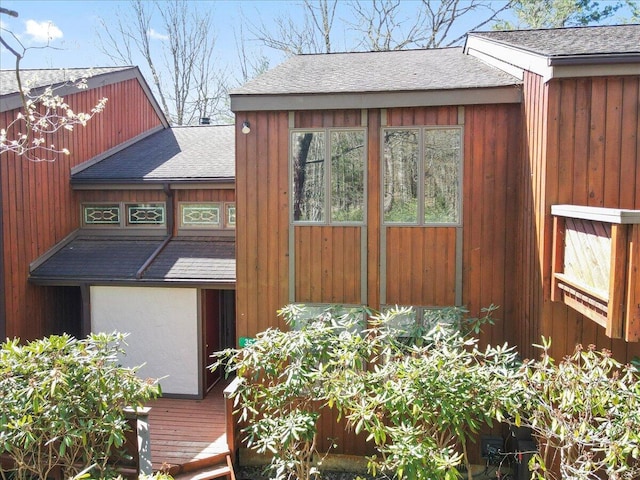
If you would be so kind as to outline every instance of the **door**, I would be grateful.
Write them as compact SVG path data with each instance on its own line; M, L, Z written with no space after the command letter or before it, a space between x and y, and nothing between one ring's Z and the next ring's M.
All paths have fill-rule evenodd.
M208 368L213 362L212 354L226 348L231 348L235 346L235 290L202 290L203 345L204 359L204 389L207 393L224 375L223 369L219 369L213 372Z
M203 326L204 354L204 389L207 393L216 383L222 377L222 373L219 369L214 372L211 371L209 367L213 362L212 354L222 349L221 340L221 313L220 290L202 290L202 297Z

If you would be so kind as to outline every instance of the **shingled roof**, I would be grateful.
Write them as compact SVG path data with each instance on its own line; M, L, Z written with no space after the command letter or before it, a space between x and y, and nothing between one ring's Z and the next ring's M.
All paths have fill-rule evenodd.
M237 111L259 109L349 108L384 107L423 104L446 104L451 101L451 96L458 97L466 92L471 92L476 95L475 99L468 99L468 103L490 103L497 100L486 89L501 89L507 96L506 101L520 101L512 86L521 84L518 79L475 58L463 54L462 48L457 48L305 55L296 56L231 92L232 110ZM273 97L275 102L261 105L259 98ZM417 104L415 94L428 93L429 98L422 98ZM311 104L309 96L319 96L321 100ZM334 106L330 97L338 97Z
M30 281L37 284L50 285L78 285L83 283L102 284L106 283L135 284L150 283L157 284L174 283L200 285L204 284L231 285L235 283L235 243L233 237L197 237L175 238L164 245L162 237L152 238L111 238L86 236L72 239L40 263L30 274ZM147 262L151 262L144 268Z
M86 184L131 183L198 182L233 182L235 177L235 132L233 124L222 126L201 126L175 127L161 130L72 175L72 185Z
M21 81L24 87L33 88L56 86L69 83L73 83L82 78L92 78L96 79L102 75L134 69L136 67L128 66L122 66L118 67L71 68L45 69L21 69L20 72ZM18 85L15 70L9 69L7 70L0 70L0 95L6 95L18 92Z
M537 30L524 30L477 32L468 33L470 37L477 36L544 56L553 57L581 56L588 57L606 55L610 56L631 55L640 55L640 25L618 25L614 26L603 26L581 27Z

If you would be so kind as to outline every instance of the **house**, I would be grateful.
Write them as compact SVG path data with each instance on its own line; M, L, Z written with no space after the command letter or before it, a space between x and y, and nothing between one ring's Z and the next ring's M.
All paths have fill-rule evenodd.
M230 105L236 116L236 165L237 241L236 336L250 337L270 326L284 326L274 312L286 303L367 305L380 310L397 304L415 306L416 322L428 322L432 309L452 305L465 305L473 316L491 304L499 305L499 323L481 333L481 343L514 343L525 356L532 355L541 335L553 337L553 355L560 358L580 342L608 349L625 362L640 354L640 25L470 33L463 48L296 56L232 92ZM328 421L321 424L321 437L337 439L338 452L365 453L341 424Z
M101 97L109 98L104 112L57 142L69 147L71 155L56 157L53 163L36 163L2 154L3 260L2 268L3 296L3 335L28 339L51 333L87 334L92 331L120 331L129 333L124 363L131 366L144 365L139 374L160 379L165 395L200 399L217 379L206 369L212 352L234 344L235 268L234 126L170 127L137 68L94 69L86 90L78 91L64 85L66 78L89 73L75 70L23 71L23 78L34 77L44 85L62 85L65 100L75 111L86 111ZM11 71L3 74L2 110L6 124L17 114Z
M72 153L49 164L33 164L5 155L0 160L0 183L2 203L0 333L27 339L62 330L80 335L99 328L130 331L127 362L147 361L145 374L163 376L164 393L198 399L215 380L206 376L209 349L230 345L272 326L285 326L275 312L287 303L365 305L381 310L397 304L415 306L415 322L429 322L432 310L451 305L465 305L473 316L490 304L500 305L498 324L481 332L482 343L512 343L527 357L542 335L553 337L553 355L560 358L578 342L611 349L624 362L640 355L640 25L470 33L463 48L296 56L232 92L231 106L236 115L235 126L170 128L137 68L96 69L86 90L64 94L75 110L85 109L108 96L107 109L84 129L60 137ZM366 446L329 417L321 422L321 437L336 439L338 453L366 454ZM4 125L17 113L16 94L3 79L0 99ZM56 84L65 79L44 77L37 77Z

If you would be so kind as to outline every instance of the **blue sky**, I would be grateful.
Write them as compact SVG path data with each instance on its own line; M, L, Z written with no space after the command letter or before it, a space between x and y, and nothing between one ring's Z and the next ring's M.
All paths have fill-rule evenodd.
M27 52L21 64L22 68L49 68L105 66L114 64L96 46L98 41L96 32L100 27L100 16L107 22L113 21L118 10L126 10L128 2L112 0L51 0L47 1L25 0L0 0L3 7L19 12L18 18L1 15L2 26L17 35L25 47L41 47L47 44L47 36L51 37L50 45L56 48L33 48ZM287 11L299 11L300 0L197 0L200 7L210 9L213 13L218 58L225 69L232 68L237 58L234 33L239 28L243 14L254 22L263 22L269 25L273 18ZM354 38L343 39L354 33L345 31L339 32L334 42L336 51L348 49ZM265 49L254 43L248 47L258 49L269 58L271 67L285 59L281 53ZM14 67L14 58L0 47L0 66L4 69ZM411 18L417 0L403 0L405 18ZM343 18L350 12L343 3L339 8L337 15ZM154 30L161 37L162 31L158 18ZM496 0L496 4L505 2ZM2 32L5 39L7 32Z
M4 15L0 19L2 26L17 35L25 47L30 47L21 64L22 68L48 68L101 66L112 65L111 60L98 51L96 30L100 28L99 17L103 18L107 23L114 20L118 8L126 10L128 2L112 0L68 0L64 1L2 0L2 7L17 11L20 17L14 18ZM213 1L197 0L201 6L212 10L215 24L218 52L224 62L233 62L235 54L234 28L240 25L242 11L253 18L268 18L294 6L293 2L257 0L250 1L218 0ZM2 68L14 68L14 57L2 48L0 52L0 64ZM32 48L45 46L47 36L53 37L49 44L54 48ZM282 59L274 53L270 55L275 63ZM161 29L158 20L157 31L161 35ZM5 38L7 32L2 32Z

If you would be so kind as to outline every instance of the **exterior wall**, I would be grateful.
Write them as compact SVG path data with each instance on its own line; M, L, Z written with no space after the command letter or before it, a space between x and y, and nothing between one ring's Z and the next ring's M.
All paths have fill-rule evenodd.
M252 336L268 327L284 327L275 312L290 301L328 303L362 303L363 296L370 307L379 309L384 294L387 303L442 306L454 305L457 281L463 305L475 316L492 303L501 307L496 316L500 319L495 326L486 328L481 339L484 343L503 343L514 328L512 293L515 268L513 234L515 227L518 191L515 187L520 161L520 105L488 105L484 106L404 108L389 110L305 112L237 112L236 142L237 244L237 337ZM381 225L381 156L381 125L385 121L385 126L442 125L464 125L463 166L463 227L388 227ZM288 202L289 196L289 128L352 127L363 125L367 130L367 226L290 226ZM336 438L339 448L354 454L364 454L364 442L356 442L343 425L327 418L321 427L321 438ZM253 126L247 136L239 131L245 119ZM456 271L456 255L462 259L460 271Z
M540 335L551 336L553 343L553 354L558 358L572 351L577 343L611 349L620 360L627 361L640 354L640 344L606 338L605 329L562 304L550 301L552 222L550 211L552 204L568 204L631 209L640 209L640 77L606 77L553 80L546 84L535 74L527 74L525 78L525 93L524 114L527 126L524 146L525 160L519 186L523 194L518 229L518 266L517 309L515 317L523 319L518 335L518 343L523 347L539 341Z
M139 375L144 378L163 378L160 382L164 394L198 395L200 393L199 330L198 291L194 288L111 287L92 286L90 290L92 322L92 332L109 332L116 331L129 333L125 347L126 355L122 359L123 365L130 367L144 365L139 371Z
M57 328L48 312L57 309L56 298L60 298L46 289L28 284L29 264L79 226L79 195L71 189L69 180L71 168L146 131L162 124L137 80L133 79L69 95L64 99L74 111L89 111L103 96L109 99L103 112L92 119L85 128L78 127L72 132L61 131L52 141L57 145L67 147L72 154L55 156L53 162L32 162L3 153L0 162L2 236L4 273L4 297L6 329L1 335L31 339L55 332ZM6 125L18 114L16 110L0 113L0 125Z
M237 228L237 254L238 336L252 336L270 326L282 326L275 316L276 310L290 301L359 304L364 299L373 308L380 308L382 292L386 304L451 305L455 303L456 281L461 282L462 302L475 314L491 303L502 306L498 316L505 319L511 316L510 293L514 266L512 262L513 244L509 241L516 217L516 192L514 188L520 151L520 108L516 105L497 106L439 107L358 111L296 112L290 121L287 112L238 113L237 137L237 203L239 213ZM380 130L383 117L387 126L440 125L464 125L462 264L462 272L456 272L456 227L384 227L386 231L381 236L380 207ZM368 138L367 183L367 226L296 226L292 231L293 246L289 244L289 128L357 127L366 126ZM503 341L506 321L487 334L486 341ZM240 126L245 119L255 126L249 135L240 134ZM386 272L387 283L381 284L382 272Z

